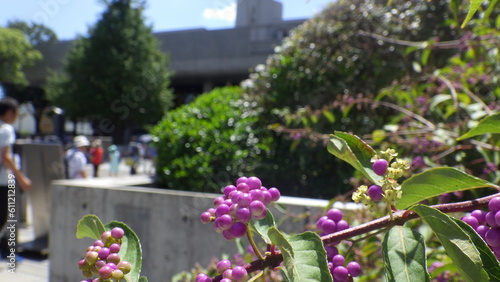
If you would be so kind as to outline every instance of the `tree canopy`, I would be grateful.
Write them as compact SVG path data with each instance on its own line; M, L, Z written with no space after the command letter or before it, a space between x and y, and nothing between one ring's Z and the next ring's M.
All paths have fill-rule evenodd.
M20 30L8 28L0 28L0 83L10 83L18 85L27 85L28 82L23 71L24 68L32 65L41 59L42 55L38 50L34 49L32 45L23 34Z
M98 128L103 134L110 134L119 139L126 125L134 124L140 126L158 121L166 110L172 105L172 93L168 88L171 75L167 69L169 59L158 48L158 41L153 37L151 27L145 25L142 13L144 3L131 0L106 1L107 8L95 26L90 29L88 37L82 37L75 41L67 56L64 68L65 73L52 75L49 79L48 90L49 98L57 105L63 108L68 116L72 118L87 118L99 121Z
M33 23L29 23L22 21L16 20L14 21L9 21L7 25L8 28L16 29L21 31L27 38L30 43L35 47L45 43L52 43L58 40L57 36L54 31L49 28L43 24Z

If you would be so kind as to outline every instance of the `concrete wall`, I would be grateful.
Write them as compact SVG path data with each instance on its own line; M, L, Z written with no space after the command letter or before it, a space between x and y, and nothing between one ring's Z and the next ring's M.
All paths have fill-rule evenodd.
M212 202L216 195L209 194L127 186L133 184L125 178L93 179L80 181L68 180L54 182L52 189L51 231L49 239L50 251L50 282L77 281L83 277L75 264L83 257L86 247L92 243L91 239L77 240L75 236L76 224L81 217L87 214L96 214L104 223L113 220L126 222L139 236L143 249L143 275L148 276L149 281L170 281L171 276L179 272L188 270L198 261L203 267L209 264L211 258L218 257L223 253L230 254L236 253L235 243L223 239L221 235L214 232L212 224L204 225L199 220L200 213L212 206ZM284 197L280 202L296 214L312 209L312 214L318 214L321 208L327 205L327 201ZM289 218L284 221L282 230L289 232L302 232L310 219L294 222ZM277 211L273 211L274 217L283 217Z

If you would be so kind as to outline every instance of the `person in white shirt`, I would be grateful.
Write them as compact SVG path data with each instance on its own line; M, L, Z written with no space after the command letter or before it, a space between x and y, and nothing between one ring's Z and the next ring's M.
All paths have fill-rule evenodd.
M8 207L10 202L9 195L12 196L15 191L16 184L20 187L22 191L28 191L31 187L31 180L24 175L18 168L13 158L12 147L15 141L15 132L12 125L16 120L18 116L18 104L16 100L9 97L5 97L0 102L0 234L2 234L0 241L0 251L1 257L6 257L12 249L16 245L15 241L7 243L7 233L5 232L8 215L13 215L8 213ZM18 223L13 223L9 225L17 224Z
M68 176L69 179L80 179L87 178L86 174L85 169L87 163L87 159L85 155L87 148L90 144L89 140L84 136L80 135L75 137L73 141L74 146L72 149L68 150L65 156L65 161L67 162Z

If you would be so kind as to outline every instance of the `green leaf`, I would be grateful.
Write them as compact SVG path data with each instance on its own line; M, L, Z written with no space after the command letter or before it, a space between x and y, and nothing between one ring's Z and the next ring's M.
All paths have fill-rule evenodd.
M148 282L148 281L147 277L143 276L141 276L138 281L139 282Z
M416 281L430 281L429 275L427 271L426 262L424 238L421 234L409 228L401 226L394 226L385 234L382 245L382 251L384 258L384 263L387 275L388 281L405 281L409 282Z
M480 6L482 2L482 0L470 0L470 4L468 12L466 17L464 21L461 26L461 28L464 28L468 22L472 19L473 16L476 12Z
M496 257L490 248L485 242L472 227L461 220L451 217L451 219L469 235L473 242L475 246L478 250L485 270L488 274L490 278L489 282L493 281L497 281L496 282L500 281L500 264Z
M468 281L489 281L489 276L483 267L480 254L473 241L467 233L449 216L436 209L423 205L417 205L411 208L429 225L440 241L447 253L463 276Z
M490 133L500 133L500 113L496 113L485 118L478 123L478 125L473 128L465 134L456 139L461 140L473 137L479 135Z
M431 49L424 49L422 52L421 62L423 66L427 65L428 59L431 53Z
M124 223L116 221L111 221L105 225L106 230L110 230L115 227L119 227L123 229L125 234L122 239L122 243L121 248L119 254L122 259L131 263L132 267L131 271L125 276L126 280L132 282L139 281L140 274L142 266L142 250L141 245L139 239L133 230L128 226Z
M77 225L76 236L79 240L85 237L88 237L95 240L99 240L101 236L102 233L105 232L104 226L99 218L95 215L86 215L80 219Z
M275 221L273 216L271 212L268 210L266 217L260 220L251 220L250 222L250 226L253 230L259 234L266 243L266 244L270 244L271 242L270 238L268 236L268 232L271 227L275 227Z
M429 198L452 192L479 188L490 187L497 188L497 186L491 183L468 174L458 169L447 167L440 167L427 170L419 174L413 176L406 180L401 184L402 190L402 198L397 201L396 208L401 209L405 209L412 205Z
M376 153L374 149L364 142L357 136L342 132L336 131L335 134L330 136L330 140L327 147L330 153L352 165L356 169L362 173L366 177L374 183L376 183L383 178L373 172L372 167L371 159Z
M267 233L272 243L276 245L283 255L283 259L284 267L283 272L288 281L295 282L304 282L308 281L321 282L330 282L333 280L327 265L326 256L326 252L320 237L316 233L308 231L294 236L286 237L275 227L271 227Z
M328 120L331 123L335 122L335 116L331 112L327 110L323 110L322 113Z

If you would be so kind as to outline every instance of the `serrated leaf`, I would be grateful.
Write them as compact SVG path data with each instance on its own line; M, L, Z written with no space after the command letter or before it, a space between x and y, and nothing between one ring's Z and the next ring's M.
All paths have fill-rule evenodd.
M476 126L470 130L465 134L456 139L461 140L473 137L479 135L490 133L500 133L500 113L496 113L485 118L479 122L477 126Z
M342 132L335 131L335 135L330 135L330 140L327 147L330 153L352 165L356 169L362 173L366 177L374 183L379 183L377 182L383 178L373 172L372 167L371 159L376 153L374 149L364 142L357 136Z
M262 237L266 244L270 244L271 242L270 238L268 236L268 232L271 227L275 227L275 221L273 216L269 209L265 218L260 220L251 220L250 223L250 227Z
M130 262L132 266L131 270L125 277L129 282L139 281L142 264L142 250L140 242L138 237L136 234L129 226L122 222L115 221L111 221L105 225L106 230L110 230L115 227L119 227L123 229L125 234L122 240L122 244L119 252L121 259Z
M447 254L452 260L465 279L472 282L479 281L490 281L487 273L483 268L480 254L469 235L449 216L436 209L423 205L416 205L410 209L415 211L431 228L438 238L445 249Z
M76 232L76 236L79 240L85 237L88 237L95 240L99 240L101 236L101 234L106 231L105 230L104 226L99 218L95 215L86 215L80 219L77 225Z
M484 0L470 0L470 4L468 12L466 17L464 21L461 26L461 28L464 28L468 22L472 19L473 16L476 12L480 6L483 1Z
M320 237L316 233L308 231L294 236L286 237L275 227L271 227L267 233L272 243L276 245L283 255L283 269L284 275L290 282L304 282L308 281L321 282L331 282L333 279L328 268L326 257L326 252Z
M402 197L396 204L396 208L401 209L405 209L412 205L420 202L426 199L441 195L441 194L465 190L488 187L498 188L497 186L491 183L476 177L470 175L460 170L449 167L442 167L427 170L419 174L413 176L404 181L401 185L402 193Z
M382 245L382 251L384 259L384 264L386 271L388 281L404 281L408 282L419 281L430 281L429 275L427 271L426 262L424 238L421 234L409 228L401 226L394 226L385 234Z
M456 222L458 226L462 228L471 238L475 246L478 250L485 270L488 274L490 279L488 280L491 282L500 282L500 264L496 257L490 248L485 242L472 227L461 220L452 217L451 219Z

